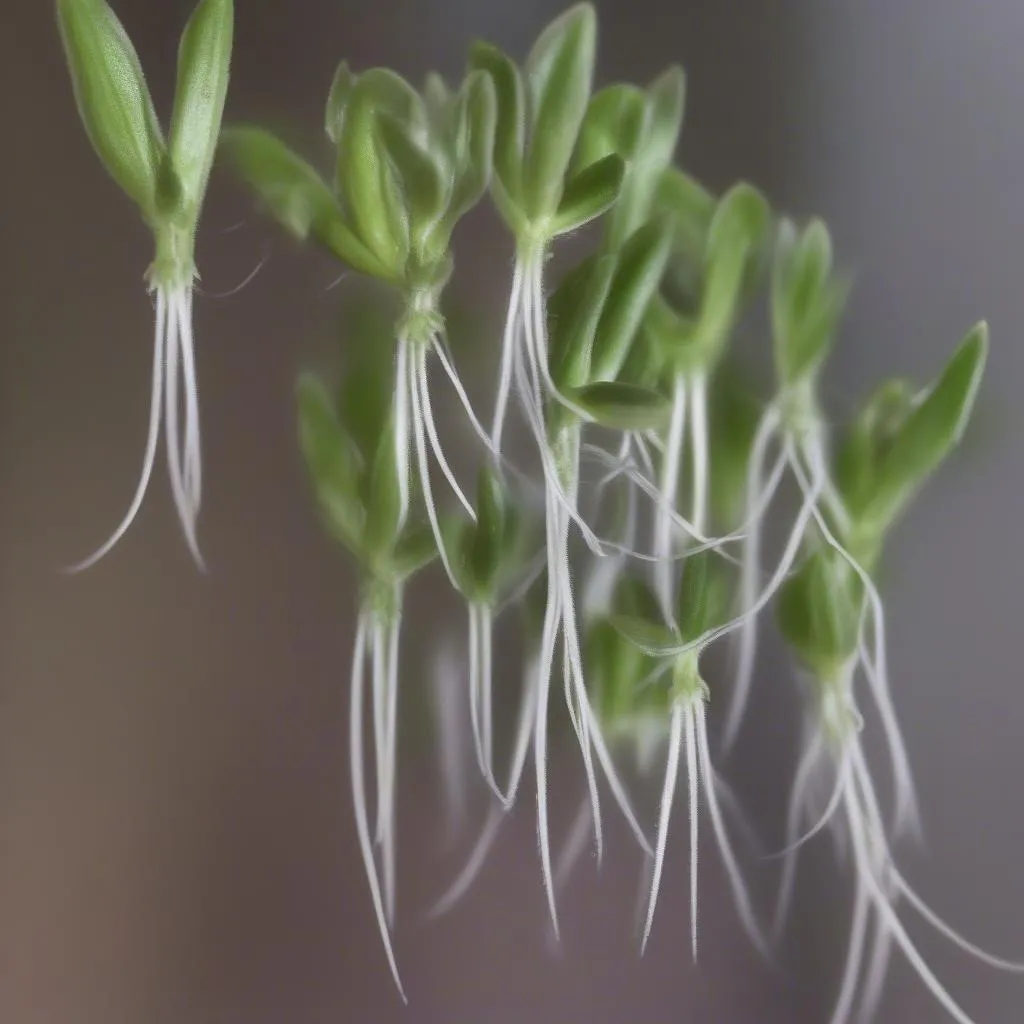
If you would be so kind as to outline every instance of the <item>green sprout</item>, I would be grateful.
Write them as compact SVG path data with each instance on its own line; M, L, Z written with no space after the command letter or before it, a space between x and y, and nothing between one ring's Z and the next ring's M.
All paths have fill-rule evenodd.
M875 1016L892 953L899 949L952 1020L973 1024L911 940L899 912L907 906L966 953L1000 970L1024 970L973 945L936 914L896 867L893 843L919 823L916 790L889 680L885 611L878 581L886 541L912 501L963 437L975 405L990 346L984 322L971 329L927 389L887 380L835 431L818 390L822 368L837 339L848 290L823 219L797 224L746 181L713 192L675 161L687 92L684 70L672 65L645 86L615 81L596 90L597 16L592 4L575 4L544 28L521 67L489 42L471 45L464 79L454 88L432 71L417 89L392 69L337 67L323 112L331 169L324 175L276 136L254 124L221 128L231 55L234 10L230 0L200 0L181 38L176 99L165 139L132 44L105 0L57 0L58 21L80 115L97 155L153 232L156 254L147 276L157 311L150 423L141 479L125 519L81 569L106 555L134 521L147 489L163 427L176 509L196 563L202 468L192 315L196 230L218 145L265 210L294 238L314 243L389 295L387 312L358 306L348 324L342 381L305 371L296 384L298 439L322 528L356 565L361 583L349 688L349 755L355 830L386 960L404 1001L395 948L399 731L404 700L403 623L408 581L437 562L466 607L456 638L467 668L456 681L467 709L445 707L446 787L479 775L488 809L462 868L434 906L432 917L453 910L476 881L533 764L541 877L552 934L559 938L557 895L591 842L599 864L606 843L601 804L605 785L644 857L642 952L652 939L680 781L689 800L690 942L697 956L699 827L705 808L741 923L758 950L770 952L725 814L743 818L715 761L716 717L727 752L739 737L758 667L758 632L769 609L802 674L805 741L790 794L773 938L778 939L794 892L799 849L828 827L851 854L854 892L848 951L831 1022ZM489 194L515 251L489 430L477 418L455 361L457 317L446 318L459 223ZM552 852L548 773L560 727L580 756L586 786L562 847ZM451 405L480 444L475 495L461 483L440 440L430 373L438 369L455 396ZM763 403L743 381L730 346L765 298L776 392ZM522 611L521 693L500 694L494 630L508 608ZM868 758L861 688L876 713L893 780L890 822ZM787 485L799 496L776 557L765 557L767 526ZM521 421L540 473L518 467L505 446L514 413ZM711 676L708 648L729 638L737 664L729 689ZM637 810L624 767L660 794L653 830ZM585 228L579 262L557 276L550 258L559 239ZM448 738L465 727L465 765Z
M146 277L155 296L156 322L149 427L141 477L127 514L109 539L74 571L88 568L106 555L129 529L142 504L153 468L162 419L166 430L169 471L175 503L190 551L199 566L203 564L195 533L202 492L201 445L192 320L195 236L216 149L227 90L233 38L233 0L200 0L182 35L179 52L177 86L169 135L164 138L136 52L116 15L104 0L57 0L58 22L80 116L89 139L105 168L138 209L154 236L156 255ZM179 428L179 405L184 402L184 424Z
M667 695L668 733L666 770L662 791L652 877L641 947L645 949L651 933L658 898L681 755L685 751L690 817L691 946L694 960L697 956L698 802L702 791L741 920L748 935L767 958L769 949L757 922L719 802L719 781L711 760L707 728L706 706L711 692L700 671L700 658L707 645L700 641L728 619L733 594L726 563L710 549L690 557L683 568L677 608L672 611L671 626L664 624L662 602L649 592L636 588L630 605L612 616L611 622L617 631L641 652L678 643L690 645L683 653L660 658L648 679L649 686L668 678ZM619 685L636 687L637 681L624 680Z
M402 520L398 469L394 457L394 410L374 396L371 382L362 378L362 410L357 411L352 402L342 411L320 379L307 373L298 380L298 402L301 445L321 515L329 532L358 561L363 579L362 607L358 618L352 668L350 719L350 759L357 832L370 884L372 899L391 968L399 991L403 991L389 936L395 913L395 812L400 640L404 586L408 579L437 557L430 530ZM375 830L371 830L364 775L363 731L367 662L370 666L377 803ZM374 847L380 847L379 869Z
M786 862L776 913L777 929L785 916L793 889L796 852L805 841L835 820L852 847L855 876L854 906L846 965L832 1019L844 1022L852 1011L862 972L861 1011L864 1020L875 1016L894 943L900 949L928 989L955 1021L971 1022L921 955L896 912L896 903L902 899L939 933L980 961L1001 970L1024 972L1024 965L996 957L979 948L942 920L910 885L895 865L877 791L860 737L863 722L854 691L855 679L862 673L881 718L894 768L898 830L914 809L914 789L905 748L893 708L886 662L884 619L881 599L871 575L879 560L885 537L915 494L961 438L972 411L987 356L988 330L982 323L968 333L932 386L915 395L901 381L888 382L875 392L851 426L839 451L833 509L815 515L816 531L806 538L803 563L781 588L777 614L784 637L809 670L814 708L810 739L795 778L788 811ZM815 813L811 793L827 779L830 796L822 813ZM874 915L873 946L865 968L869 929ZM802 820L812 819L811 830L796 838Z

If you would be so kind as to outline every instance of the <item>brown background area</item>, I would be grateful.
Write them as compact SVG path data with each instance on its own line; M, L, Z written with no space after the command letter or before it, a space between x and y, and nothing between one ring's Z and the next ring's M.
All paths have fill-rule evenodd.
M565 947L557 958L547 950L530 800L525 798L479 888L455 916L428 928L417 917L458 861L442 844L436 771L428 750L409 743L401 791L400 959L413 1005L401 1011L378 943L350 817L344 732L354 579L316 527L294 441L292 379L344 297L327 262L295 250L251 216L248 201L218 178L205 216L199 254L206 288L216 293L238 283L268 246L272 258L254 285L234 298L196 302L207 486L200 536L212 573L196 574L179 535L161 462L143 516L114 554L89 574L69 579L58 568L88 553L120 516L138 471L146 413L151 313L141 280L151 252L136 217L98 167L78 125L48 1L0 0L0 839L0 1020L14 1024L309 1022L768 1022L826 1020L843 953L848 889L825 847L809 857L796 927L778 971L757 963L734 918L711 847L705 859L701 964L688 962L684 850L675 843L652 948L639 961L629 926L637 865L619 828L601 878L584 869L564 899ZM1020 626L1024 460L1019 397L1024 381L1024 121L1023 8L1012 0L785 2L602 2L601 76L647 79L673 59L686 63L690 89L683 158L715 187L742 176L760 183L781 207L829 218L844 262L858 270L858 289L828 390L841 412L884 372L929 375L974 318L991 317L994 343L983 416L968 451L932 490L894 544L888 581L894 679L922 789L930 852L905 851L904 862L922 890L971 936L1011 954L1024 951ZM230 117L293 122L313 141L335 61L389 64L417 79L429 66L457 76L468 39L484 34L519 56L556 7L548 2L241 0ZM730 773L760 831L774 843L792 762L791 693L782 664L765 674L752 729ZM191 0L116 4L141 54L161 110L169 109L177 37ZM923 946L978 1020L1019 1020L1024 990L925 938ZM475 303L500 316L510 253L483 217L459 273ZM417 587L406 665L409 691L423 693L431 628L447 611L429 599L438 577ZM905 968L897 965L882 1021L943 1019ZM556 792L563 821L577 790ZM759 894L770 895L770 875L754 871Z

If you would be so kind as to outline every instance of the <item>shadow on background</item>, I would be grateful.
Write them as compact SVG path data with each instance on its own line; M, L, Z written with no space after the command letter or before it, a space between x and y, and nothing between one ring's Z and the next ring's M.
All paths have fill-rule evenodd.
M350 820L345 731L347 671L355 606L353 573L317 529L295 443L292 381L315 347L331 344L348 285L323 258L298 251L252 214L249 200L218 178L201 229L199 260L205 290L227 291L270 254L254 284L228 300L197 299L198 357L208 484L200 538L212 572L204 578L189 563L161 471L136 526L111 557L80 578L58 572L94 548L120 516L136 479L146 417L151 313L142 278L151 254L139 220L96 164L75 115L49 2L6 0L0 18L0 241L0 1019L21 1024L328 1021L755 1022L825 1020L840 968L850 893L827 848L808 858L798 922L779 968L764 967L747 947L711 855L703 875L702 961L689 964L684 850L675 843L652 946L640 961L630 923L639 866L619 829L601 877L582 869L564 899L565 945L555 956L547 945L530 799L525 799L476 891L451 918L428 928L418 921L465 848L445 846L426 695L434 636L449 611L438 574L414 587L405 681L413 705L400 792L400 959L413 1007L402 1011L386 973ZM1024 498L1017 388L1024 384L1021 170L1024 166L1024 67L1017 61L1024 11L1009 0L837 4L612 0L602 3L601 77L648 80L672 60L685 63L690 83L682 159L714 188L747 177L794 214L821 213L834 225L840 259L858 271L859 288L828 388L841 414L883 373L931 374L973 319L990 316L995 341L981 424L972 444L901 532L889 573L893 676L923 791L930 855L905 851L911 877L968 935L1011 953L1024 945L1020 775L1024 771L1017 536ZM454 0L360 4L241 2L230 118L282 123L315 154L323 100L337 60L393 66L417 81L429 67L457 77L469 39L486 35L519 56L558 5ZM765 675L745 746L728 769L760 833L777 846L795 733L787 667ZM484 212L460 238L458 280L467 304L497 330L507 284L511 248ZM177 38L192 1L116 4L140 51L160 108L169 109ZM1014 1020L1024 991L926 940L922 943L978 1020ZM942 1019L906 970L897 965L882 1020ZM489 394L493 358L471 353L474 398ZM567 765L554 802L565 823L579 784ZM770 894L771 871L753 867L756 890Z

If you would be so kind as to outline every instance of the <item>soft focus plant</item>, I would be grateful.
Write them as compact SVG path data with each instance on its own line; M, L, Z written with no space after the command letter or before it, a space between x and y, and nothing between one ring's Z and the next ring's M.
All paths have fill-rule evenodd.
M146 276L155 298L156 319L150 418L141 478L127 514L107 542L76 568L85 569L108 553L129 528L141 506L153 468L161 424L165 426L171 484L177 511L193 558L203 566L195 532L202 491L201 447L192 319L195 236L218 141L228 84L233 36L233 0L201 0L183 32L180 43L176 94L168 137L164 137L138 57L121 23L105 0L57 0L58 20L79 113L91 143L109 174L135 204L154 237L156 256ZM184 399L184 424L179 430L178 415Z
M132 46L104 0L58 0L60 24L82 118L100 158L154 231L157 325L151 427L142 480L126 520L87 565L107 552L132 521L149 480L163 403L174 496L193 554L201 481L191 314L195 231L217 142L264 209L298 240L314 242L346 267L384 287L398 307L389 322L355 323L346 337L343 381L306 371L297 382L299 437L321 521L358 567L361 583L352 659L349 748L356 831L386 957L404 999L391 937L396 917L396 814L403 608L407 581L436 561L464 605L466 763L445 757L449 785L466 769L480 773L488 811L463 868L433 910L447 913L469 892L515 800L532 753L541 873L552 932L559 935L556 895L592 839L598 862L604 845L600 788L607 787L642 851L645 882L640 949L650 940L666 862L677 785L684 775L689 806L691 942L697 955L699 820L705 807L743 927L766 957L771 952L731 834L744 817L715 761L738 740L755 677L758 631L771 611L801 675L807 737L792 788L773 938L779 938L794 887L797 851L826 827L852 854L854 893L849 950L831 1020L874 1016L892 950L898 948L953 1020L971 1021L921 955L897 911L904 903L962 949L997 968L1022 969L974 946L936 915L896 868L893 844L918 822L915 790L889 677L880 565L889 530L962 437L973 410L989 348L985 324L973 327L932 385L920 393L899 380L881 385L850 423L835 431L818 386L825 361L839 337L848 287L823 220L793 221L746 181L716 192L674 163L683 120L686 77L672 66L644 87L616 82L594 90L598 20L591 4L573 6L543 30L521 66L491 43L475 42L457 89L432 72L419 91L392 70L338 65L323 118L333 166L325 177L274 134L251 124L220 129L230 55L232 7L227 0L201 1L183 37L175 114L165 143ZM489 194L515 254L489 430L470 405L441 309L456 268L455 228ZM557 859L553 857L548 802L552 736L563 723L580 753L587 788ZM439 365L479 454L475 497L461 484L441 441L428 371ZM740 330L758 331L766 304L776 392L762 403L743 382L730 347ZM496 690L495 624L508 607L522 610L522 691L516 702ZM893 821L887 822L862 735L861 682L877 712L893 775ZM581 231L593 244L573 266L556 273L550 258L559 238ZM630 789L636 778L661 793L651 841ZM541 470L531 474L509 453L514 412ZM732 681L712 678L709 648L729 640L737 663ZM785 520L781 552L766 558L769 516ZM184 377L185 431L178 432L178 369ZM441 741L448 751L455 718L445 713ZM364 730L372 736L371 773L364 755ZM784 516L786 486L798 499ZM507 739L508 771L497 769Z

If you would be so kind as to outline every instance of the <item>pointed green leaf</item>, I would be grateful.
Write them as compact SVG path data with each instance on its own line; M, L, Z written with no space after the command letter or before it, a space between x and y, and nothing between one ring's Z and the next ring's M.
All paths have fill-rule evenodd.
M689 556L683 564L678 596L677 619L680 633L684 642L691 642L727 622L733 597L732 584L727 565L718 553L711 550L705 550Z
M823 548L807 558L795 574L789 577L780 590L776 606L777 619L784 639L823 680L828 680L856 651L860 629L863 588L849 564L832 548Z
M58 22L79 113L91 143L108 172L148 218L155 213L157 177L165 149L162 135L142 69L135 50L120 22L105 0L57 0Z
M625 163L619 155L612 153L585 168L567 182L551 227L551 233L553 237L574 231L605 213L615 203L621 189L625 170Z
M653 623L663 625L663 617L660 605L654 593L645 581L635 576L625 575L619 579L614 591L612 603L614 613L628 617L646 619Z
M788 386L815 372L828 354L846 298L847 285L832 275L832 245L827 226L815 218L800 235L790 222L780 224L774 259L772 286L772 315L776 368L780 381Z
M670 404L664 396L652 389L618 381L602 381L569 391L569 397L592 417L593 421L602 426L617 430L636 431L659 429L665 425L670 409Z
M408 217L395 173L379 139L377 112L390 113L399 118L409 117L414 100L406 94L409 88L400 77L382 69L373 69L359 75L351 89L338 148L337 177L338 188L359 239L389 271L391 276L400 278L404 272L410 242Z
M709 368L719 357L739 312L750 267L756 259L769 226L770 210L766 201L752 186L742 183L727 191L720 201L708 232L705 281L694 339L699 354L690 353L689 358L697 358Z
M714 520L729 529L742 526L746 501L747 473L752 446L763 412L755 388L743 377L735 366L727 364L719 367L712 379L709 399L710 427L711 502Z
M337 200L316 171L274 136L260 128L245 126L230 126L222 131L222 143L234 167L275 219L298 239L305 240L311 236L353 268L373 276L387 278L388 272L346 226Z
M197 217L205 193L210 172L218 144L230 73L234 25L233 0L200 0L182 35L179 52L176 94L169 140L171 163L181 183L184 201L191 218Z
M532 219L548 218L555 214L562 192L564 181L590 97L596 52L596 15L591 4L578 4L553 21L539 37L525 64L524 74L531 101L531 132L523 170L523 197L526 214Z
M339 65L334 76L328 98L325 116L325 131L330 141L336 145L340 142L346 109L355 78L347 63L343 60Z
M912 496L961 439L972 412L986 362L988 347L988 327L982 321L972 329L961 343L938 379L927 392L920 397L913 411L906 419L879 465L872 499L862 513L862 522L884 530L895 520Z
M497 102L492 78L483 72L470 72L463 84L454 107L455 125L455 138L453 148L453 160L456 171L456 178L448 213L449 234L456 221L477 203L487 190L492 177L497 118Z
M596 333L590 371L590 380L614 380L618 375L629 349L640 328L648 308L659 287L671 251L672 229L670 224L662 220L649 222L638 229L622 247L615 274Z
M549 338L549 366L553 379L560 388L571 388L581 386L588 381L591 357L597 328L614 276L617 263L617 257L592 255L568 274L548 302Z
M596 92L590 100L582 123L571 167L574 176L578 176L591 165L613 154L618 155L625 161L633 160L649 128L650 114L648 98L644 91L633 85L617 82Z
M303 374L299 379L297 390L301 447L316 495L334 533L352 549L357 550L363 527L364 513L360 497L362 466L359 454L341 428L327 392L320 381L311 374Z
M427 566L438 557L437 544L432 530L428 524L416 524L406 527L396 543L390 561L392 571L398 579L404 581Z
M672 217L675 230L675 250L692 257L704 252L708 233L716 208L716 198L693 178L677 168L669 168L661 174L657 189L657 205Z
M366 516L365 542L368 553L375 558L389 560L399 536L401 512L401 494L399 486L394 415L392 410L385 431L381 434L370 471Z
M469 64L471 69L486 72L492 79L497 104L494 149L494 170L496 182L511 206L521 206L522 166L525 143L525 110L524 87L519 69L505 54L491 44L476 42L470 47Z
M644 147L643 157L645 161L655 164L661 173L672 162L682 128L686 91L686 79L684 69L678 65L672 65L650 84L647 90L650 106L650 123Z
M377 123L384 149L395 173L407 209L410 229L415 245L421 248L445 210L452 185L450 172L433 152L414 141L406 125L383 111L377 114Z
M657 661L620 633L608 619L599 619L589 627L586 638L586 677L594 695L594 701L600 720L614 732L616 726L645 716L667 719L669 695L666 687L650 685L651 672L657 667Z
M619 634L641 650L652 655L671 654L679 645L680 639L677 633L662 622L656 622L643 617L620 614L613 614L610 618L611 624Z
M492 471L486 469L481 472L478 484L477 505L477 522L472 531L466 554L467 566L476 586L483 595L492 596L506 555L507 527L505 500L500 481Z
M456 129L455 159L456 179L447 217L450 234L458 220L478 203L485 193L494 173L495 144L498 122L498 102L493 79L481 72L471 72L466 78L455 105Z
M669 361L676 367L680 367L684 361L682 357L694 335L694 325L693 318L684 316L676 311L665 299L663 295L655 294L651 299L646 310L641 331L661 359Z
M681 129L685 88L685 77L681 68L674 65L656 79L645 92L641 92L643 119L641 132L629 152L626 177L619 200L608 221L606 238L609 247L618 248L653 214L655 199L662 176L671 163Z
M900 429L913 410L915 395L911 386L906 380L892 379L879 385L864 405L847 431L838 450L836 462L836 483L850 513L855 519L859 517L866 503L870 500L879 461L891 446Z
M441 75L432 71L425 76L423 98L427 114L429 120L436 125L445 120L453 101L453 93Z
M729 251L740 245L751 247L761 242L765 237L770 226L771 210L764 196L753 186L743 181L728 190L719 201L709 228L708 244L709 252L714 255L722 251Z
M350 435L369 462L391 415L396 380L395 351L395 323L405 302L390 289L383 296L378 288L366 287L350 291L337 328L344 354L341 380L336 403L344 430Z

